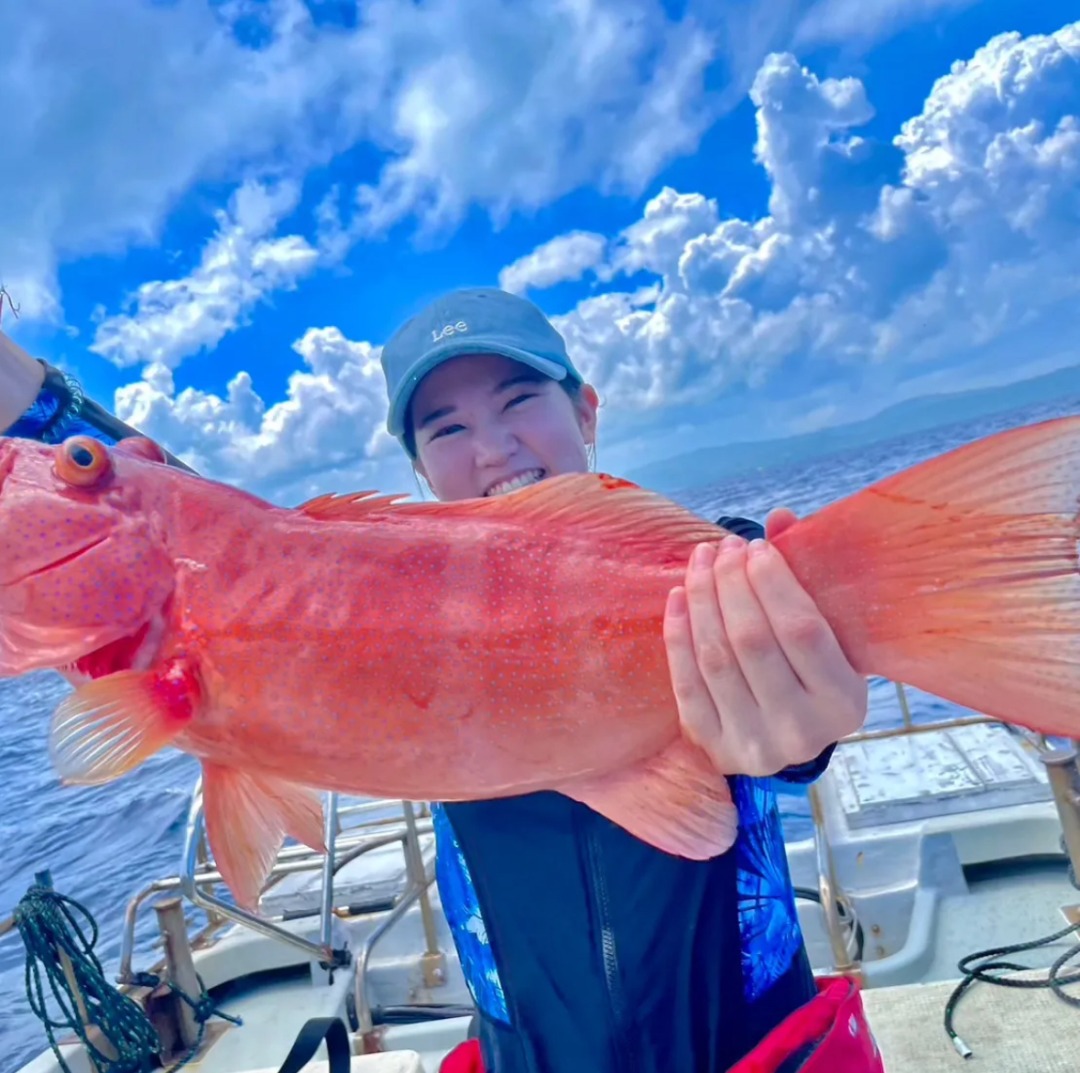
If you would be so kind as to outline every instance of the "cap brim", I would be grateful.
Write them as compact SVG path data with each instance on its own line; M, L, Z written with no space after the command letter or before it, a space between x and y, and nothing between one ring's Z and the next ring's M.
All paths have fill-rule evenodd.
M390 407L387 422L388 431L394 436L399 438L404 434L405 418L411 398L421 380L430 372L448 359L466 354L494 354L518 361L557 381L564 379L570 374L566 366L507 344L494 340L473 337L467 340L452 340L427 352L410 367L400 383Z

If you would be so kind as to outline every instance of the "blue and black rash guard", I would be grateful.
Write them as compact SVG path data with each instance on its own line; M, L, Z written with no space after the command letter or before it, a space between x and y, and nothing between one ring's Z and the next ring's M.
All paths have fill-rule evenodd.
M704 863L681 859L654 849L586 806L554 792L433 807L440 896L480 1018L481 1047L488 1073L724 1073L785 1017L816 994L795 909L775 793L770 779L731 778L741 823L735 846L725 854ZM6 434L51 442L80 432L112 444L135 432L98 407L63 397L65 385L53 376L34 405ZM832 747L814 762L778 774L777 779L806 784L820 776L831 758ZM718 524L749 539L762 535L761 526L743 519L720 518Z
M552 791L490 801L436 805L432 808L437 844L436 869L440 896L480 1018L480 1039L486 1069L493 1073L724 1073L793 1010L817 994L797 917L773 781L735 776L730 783L741 821L736 843L729 852L704 863L678 858L649 846L586 806ZM795 783L810 783L827 768L832 746L813 763L781 772L776 778ZM749 539L763 534L760 526L742 519L722 518L717 523Z

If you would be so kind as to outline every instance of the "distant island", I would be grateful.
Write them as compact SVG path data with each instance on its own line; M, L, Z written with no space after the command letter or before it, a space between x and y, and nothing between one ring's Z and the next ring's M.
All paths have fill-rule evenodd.
M869 418L856 422L780 439L715 444L651 463L626 473L627 479L668 495L686 489L689 473L697 486L747 473L814 459L906 435L1042 403L1051 403L1080 395L1080 364L1024 381L999 387L926 396L902 401Z

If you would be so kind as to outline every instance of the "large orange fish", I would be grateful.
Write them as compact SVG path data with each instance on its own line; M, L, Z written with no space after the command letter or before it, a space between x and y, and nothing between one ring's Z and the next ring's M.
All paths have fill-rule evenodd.
M49 750L63 780L86 784L113 780L169 744L202 761L207 835L220 870L241 905L253 905L285 833L322 849L321 806L315 788L394 798L453 801L552 789L578 799L658 848L698 859L729 848L738 822L726 781L681 734L661 633L665 603L697 542L719 539L723 531L659 496L609 476L557 477L501 497L452 503L412 503L370 493L320 498L291 510L164 465L148 440L111 448L84 437L53 447L0 437L0 675L53 667L84 680L54 713ZM1080 418L1069 418L1002 433L917 466L799 521L774 542L825 614L857 670L900 680L1012 723L1080 737L1080 584L1077 555L1080 496Z

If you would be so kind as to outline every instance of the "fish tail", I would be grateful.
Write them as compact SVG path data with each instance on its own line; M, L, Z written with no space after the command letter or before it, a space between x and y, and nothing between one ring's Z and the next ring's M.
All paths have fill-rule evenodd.
M991 717L1045 733L1080 738L1080 579L1078 561L1080 498L1080 417L1068 417L1010 430L962 447L897 474L794 524L774 541L800 582L817 602L852 664L862 673L901 681Z

